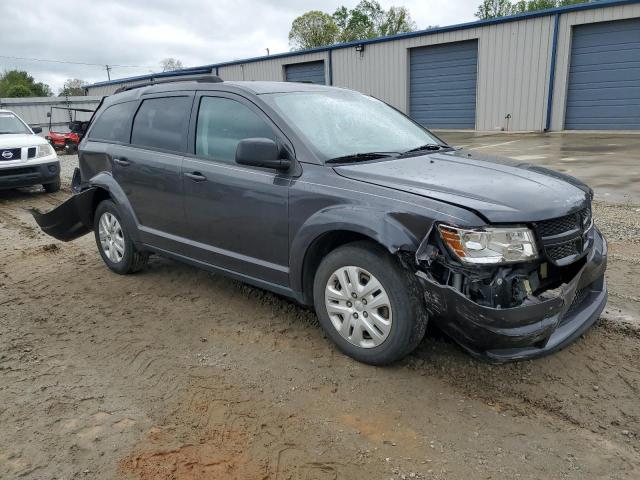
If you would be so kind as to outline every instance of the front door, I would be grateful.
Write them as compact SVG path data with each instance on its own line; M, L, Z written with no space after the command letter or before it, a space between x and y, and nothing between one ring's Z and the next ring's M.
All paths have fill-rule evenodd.
M285 141L282 134L262 111L243 97L221 93L214 96L203 95L195 100L194 111L195 122L190 137L194 145L194 154L184 158L182 169L187 226L194 253L198 260L244 275L279 285L288 285L288 194L290 179L288 175L264 168L243 166L234 162L237 143L246 138L265 137L281 142Z

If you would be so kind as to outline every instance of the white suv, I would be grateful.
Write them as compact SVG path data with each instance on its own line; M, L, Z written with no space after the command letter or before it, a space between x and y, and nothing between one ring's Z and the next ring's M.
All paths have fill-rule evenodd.
M13 112L8 110L0 110L0 189L8 189L42 184L46 192L52 193L58 191L60 187L60 164L54 149L45 139L37 135L43 130L39 127L31 128Z

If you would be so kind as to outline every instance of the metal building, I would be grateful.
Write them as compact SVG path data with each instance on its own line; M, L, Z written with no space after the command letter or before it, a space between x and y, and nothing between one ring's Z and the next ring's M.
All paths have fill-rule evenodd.
M58 131L68 131L67 126L72 119L83 121L90 120L92 113L80 111L76 112L64 110L64 108L75 108L80 109L95 110L98 106L102 98L101 96L71 96L69 97L35 97L13 98L0 98L0 109L7 109L13 111L19 116L28 124L34 126L39 126L45 129L51 128ZM47 116L51 113L51 117Z
M615 0L588 3L457 25L307 50L209 65L193 69L96 83L86 88L89 95L108 95L121 86L145 82L163 76L179 77L210 72L226 80L310 81L355 89L381 99L407 113L430 128L522 131L567 130L640 130L640 0Z

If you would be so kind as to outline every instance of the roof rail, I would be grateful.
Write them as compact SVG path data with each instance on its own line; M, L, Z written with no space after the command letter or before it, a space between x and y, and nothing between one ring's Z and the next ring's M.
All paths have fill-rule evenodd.
M120 93L126 91L149 86L168 83L187 82L210 83L220 83L224 81L221 78L215 75L202 75L200 76L196 76L185 78L177 78L152 80L148 82L141 84L129 86L124 86L117 89L114 93Z

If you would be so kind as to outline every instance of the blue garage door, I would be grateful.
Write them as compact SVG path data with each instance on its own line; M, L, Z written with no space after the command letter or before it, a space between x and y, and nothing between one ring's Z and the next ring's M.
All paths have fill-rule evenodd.
M410 54L410 115L418 122L428 127L433 128L474 129L475 127L478 44L475 40L411 49Z
M633 130L640 129L640 19L627 20L584 25L574 27L573 34L565 123L565 129L610 129Z
M285 66L286 80L290 82L308 82L318 84L325 84L325 74L324 61L317 61L315 62L309 62L287 65Z

